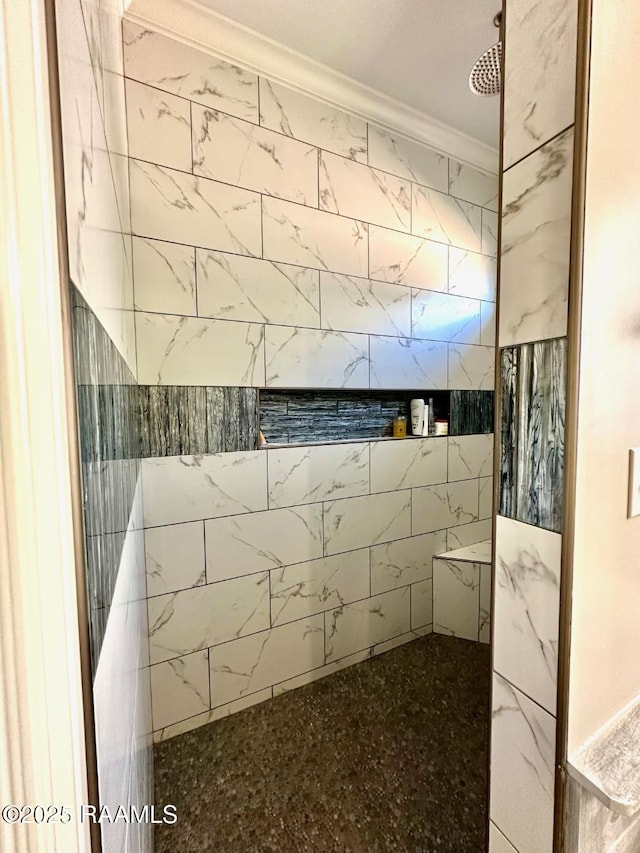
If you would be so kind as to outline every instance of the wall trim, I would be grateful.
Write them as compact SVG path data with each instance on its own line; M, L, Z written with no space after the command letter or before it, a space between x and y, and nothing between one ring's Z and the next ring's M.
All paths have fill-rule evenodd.
M292 88L382 127L429 146L488 173L498 174L498 150L430 116L295 51L191 0L132 0L125 12L125 18L141 26L156 30L162 34Z

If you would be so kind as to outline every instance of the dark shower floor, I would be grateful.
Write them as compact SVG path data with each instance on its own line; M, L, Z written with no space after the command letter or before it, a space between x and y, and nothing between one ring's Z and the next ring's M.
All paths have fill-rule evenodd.
M179 736L155 748L156 805L175 804L179 818L175 826L156 826L156 853L338 853L370 853L388 851L419 853L484 853L484 834L489 675L489 646L434 634L217 722Z

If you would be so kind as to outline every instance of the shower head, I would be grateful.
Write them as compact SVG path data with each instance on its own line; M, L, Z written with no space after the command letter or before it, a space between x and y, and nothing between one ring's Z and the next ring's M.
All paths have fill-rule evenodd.
M474 94L486 97L498 95L501 90L501 71L502 41L498 41L482 54L475 63L469 76L469 87ZM498 12L494 18L494 25L500 29L502 13Z

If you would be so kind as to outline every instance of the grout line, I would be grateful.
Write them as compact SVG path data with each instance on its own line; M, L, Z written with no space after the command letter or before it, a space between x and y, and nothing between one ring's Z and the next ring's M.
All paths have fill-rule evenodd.
M528 158L539 151L547 145L557 140L557 139L575 126L575 120L545 141L515 161L502 171L504 176L506 174L512 169L523 162Z

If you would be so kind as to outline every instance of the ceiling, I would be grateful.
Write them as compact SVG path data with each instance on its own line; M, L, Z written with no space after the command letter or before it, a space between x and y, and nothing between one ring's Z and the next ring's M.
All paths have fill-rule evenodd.
M499 134L499 97L483 98L472 95L468 87L468 77L472 66L480 54L497 41L498 32L491 21L501 6L501 0L196 0L201 4L253 30L496 148Z

